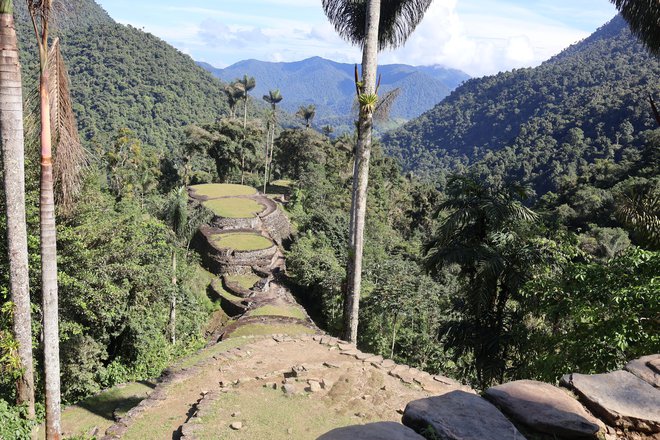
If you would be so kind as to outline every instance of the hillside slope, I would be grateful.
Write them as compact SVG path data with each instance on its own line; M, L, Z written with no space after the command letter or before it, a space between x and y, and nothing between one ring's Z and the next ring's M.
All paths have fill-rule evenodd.
M314 57L297 62L279 63L250 60L241 61L224 69L217 69L205 63L198 63L224 81L231 81L246 74L256 77L257 86L252 95L260 97L271 89L279 88L285 98L281 105L286 111L295 112L300 105L312 103L317 106L317 125L332 124L340 125L350 123L349 115L355 95L354 76L354 65L336 62L318 57ZM382 75L382 92L400 87L401 93L392 109L391 117L407 120L417 116L437 103L469 76L461 71L434 66L415 67L401 64L379 66L379 71Z
M182 127L191 123L211 122L226 111L227 106L220 81L195 64L191 58L158 38L133 27L115 23L103 9L92 0L75 0L66 3L66 12L56 20L64 56L70 75L72 93L80 131L88 145L105 143L119 128L130 128L143 142L169 150L179 143ZM17 26L21 43L24 80L27 84L36 84L36 52L33 33L24 2L18 1L16 5Z
M660 65L630 33L623 18L617 17L589 37L536 68L520 69L466 82L436 107L398 129L384 136L383 141L391 154L400 159L406 169L424 173L433 173L441 169L455 170L484 158L491 173L503 178L509 177L533 182L540 193L555 188L559 176L576 174L586 164L598 159L619 160L627 147L638 148L643 142L642 132L656 127L648 101L649 94L659 96Z

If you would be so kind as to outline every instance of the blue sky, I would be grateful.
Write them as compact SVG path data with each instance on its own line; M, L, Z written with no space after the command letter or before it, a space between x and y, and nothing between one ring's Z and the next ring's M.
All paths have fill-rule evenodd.
M434 0L423 21L404 47L393 51L383 52L380 57L381 64L397 62L418 65L438 64L461 69L474 76L489 74L520 67L535 66L569 45L583 39L614 16L617 12L608 0ZM217 67L224 67L243 59L252 58L269 61L294 61L316 55L342 62L359 62L359 51L340 39L326 20L321 7L321 0L189 0L185 2L170 0L97 0L115 20L141 28L165 40L197 60L205 61Z

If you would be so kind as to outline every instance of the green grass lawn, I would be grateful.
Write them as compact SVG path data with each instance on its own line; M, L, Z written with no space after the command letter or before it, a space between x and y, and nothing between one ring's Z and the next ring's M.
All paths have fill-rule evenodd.
M114 423L113 412L122 415L135 406L155 387L155 383L145 381L128 384L110 389L67 408L62 411L62 429L68 435L89 437L85 436L96 427L98 431L97 438L101 437L110 426ZM42 426L38 438L44 438L46 434Z
M271 240L258 234L248 233L226 233L222 234L216 234L211 237L212 242L215 247L226 249L224 248L233 249L239 251L243 251L260 250L269 248L274 245Z
M256 189L248 186L236 184L202 184L196 185L190 187L196 196L202 196L212 198L247 195L253 195L257 193Z
M218 295L227 299L232 302L236 303L240 303L244 299L226 291L219 279L216 279L212 284L213 291L217 293Z
M203 202L203 205L217 216L227 218L252 218L265 209L264 206L253 200L241 198L221 198L219 199L212 199Z
M280 390L263 388L246 392L238 391L226 393L212 406L212 413L201 418L201 427L194 433L199 440L225 439L229 440L246 439L255 439L285 440L292 439L313 439L332 429L365 421L352 417L351 413L343 414L338 412L321 399L314 399L305 395L299 395L288 397ZM243 421L243 428L239 430L231 430L228 425L235 421ZM235 413L239 414L235 417L230 416Z
M245 336L257 336L278 334L297 335L316 334L315 330L303 325L293 324L264 324L256 323L254 324L250 324L240 327L234 332L229 335L229 339Z
M234 275L225 275L225 278L228 282L237 284L241 287L248 290L252 288L261 278L254 274L238 274Z
M290 307L279 307L277 306L267 305L250 311L250 316L280 316L296 318L303 320L307 318L304 313L300 308L292 306Z

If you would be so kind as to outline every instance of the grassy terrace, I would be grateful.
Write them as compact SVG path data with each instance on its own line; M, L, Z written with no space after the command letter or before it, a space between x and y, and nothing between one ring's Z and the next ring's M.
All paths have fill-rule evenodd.
M204 206L212 211L217 217L232 218L252 218L265 209L264 206L253 200L241 198L222 198L218 199L213 199L202 202Z
M114 423L113 413L122 415L135 406L142 400L147 397L148 393L155 387L155 383L149 382L137 382L115 387L67 408L62 411L62 429L68 434L88 438L87 434L97 426L101 435ZM42 425L37 438L42 439L46 436Z
M202 197L206 197L211 199L216 198L234 196L253 195L257 193L257 190L249 186L234 184L203 184L199 185L195 185L190 187L195 196Z
M225 275L225 278L228 282L237 284L241 287L248 290L252 288L261 278L254 274L242 274L238 275Z
M228 300L235 303L240 303L244 299L226 291L222 285L221 281L218 279L213 281L212 286L214 292L219 296L223 297Z
M202 418L200 429L195 431L196 439L207 440L222 438L227 440L254 439L286 440L291 439L313 439L334 428L350 425L357 422L364 423L373 420L360 420L347 414L341 414L325 401L318 399L312 399L305 395L287 396L280 390L262 388L241 393L237 391L224 394L212 407L211 414ZM244 420L244 428L240 430L233 430L228 427L232 421ZM241 413L236 419L229 416L233 413Z
M304 313L300 308L294 306L288 307L281 307L269 305L265 305L267 306L260 307L250 312L250 316L279 316L295 318L303 320L307 318Z
M229 340L243 336L257 336L278 334L295 335L299 335L316 334L315 330L303 325L293 324L270 324L254 323L252 324L248 324L240 327L229 335Z
M269 248L274 245L271 240L258 234L248 233L225 233L223 234L216 234L211 236L211 240L213 245L219 248L226 249L231 249L239 251L255 251Z

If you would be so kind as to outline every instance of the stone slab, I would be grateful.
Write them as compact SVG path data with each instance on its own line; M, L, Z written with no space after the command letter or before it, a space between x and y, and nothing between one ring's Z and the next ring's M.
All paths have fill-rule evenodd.
M563 390L547 383L529 380L519 380L490 388L485 391L484 397L493 403L512 419L534 430L553 435L559 435L563 438L594 438L600 429L599 421L589 414L580 403Z
M317 440L424 440L424 437L419 435L409 428L394 422L379 422L363 425L357 425L340 428L335 429L317 438Z
M595 415L614 427L647 433L660 433L660 391L627 371L615 371L609 373L592 375L572 374L564 376L560 383L574 390L588 409Z
M524 440L525 438L515 427L494 405L477 395L461 391L453 391L443 395L412 401L405 408L402 420L403 424L420 433L431 428L436 432L439 439L446 440Z
M625 366L624 369L653 386L660 389L660 370L659 372L653 364L657 362L660 367L660 354L653 355L647 356L628 362Z

